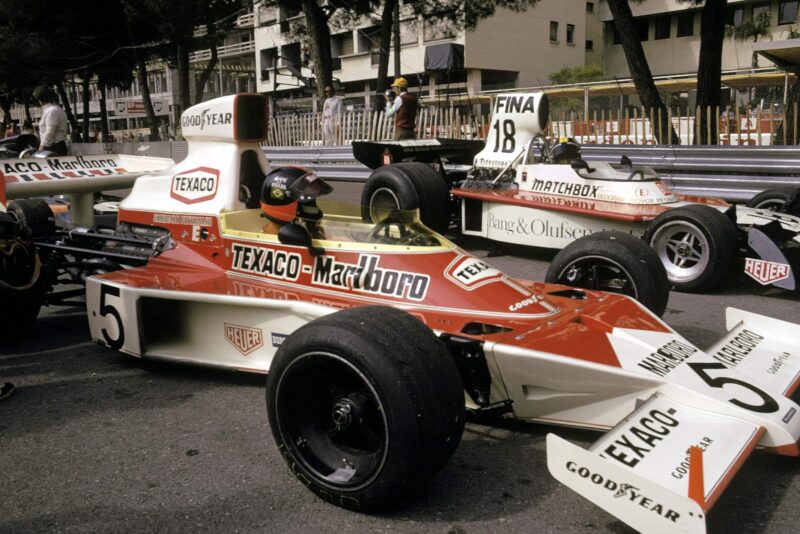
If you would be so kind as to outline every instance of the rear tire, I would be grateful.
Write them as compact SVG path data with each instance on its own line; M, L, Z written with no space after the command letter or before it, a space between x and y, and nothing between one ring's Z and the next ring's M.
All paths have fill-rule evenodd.
M465 424L464 392L455 363L444 345L426 325L404 312L393 308L372 306L348 309L317 319L297 330L281 345L269 370L266 394L270 427L279 449L297 478L322 499L341 507L364 511L386 508L415 493L445 464L458 445Z
M45 300L46 286L39 258L33 243L29 241L19 240L14 240L13 247L0 246L0 334L0 338L15 337L28 333L34 325L40 309ZM5 254L6 249L15 251L9 255ZM5 244L0 240L0 245Z
M768 189L757 194L746 203L747 207L759 209L767 209L773 211L782 211L782 210L792 193L789 191L778 189Z
M635 299L660 317L664 314L669 296L669 285L664 267L655 252L642 241L628 234L614 231L603 231L583 237L571 243L557 254L550 264L545 279L547 283L563 284L586 289L599 290L623 294Z
M676 290L687 292L712 289L727 277L733 264L738 247L738 238L736 225L720 211L709 206L697 204L677 208L661 213L647 229L644 239L655 251L664 265L670 282Z
M52 211L48 205L44 200L36 198L37 199L21 199L10 202L8 207L8 211L14 214L21 223L29 228L34 238L45 237L55 234L55 217Z
M421 221L429 228L440 234L448 231L450 220L450 198L448 184L430 165L418 162L404 162L380 167L373 172L365 185L362 194L362 217L367 222L376 222L380 217L375 213L394 209L405 210L419 209Z

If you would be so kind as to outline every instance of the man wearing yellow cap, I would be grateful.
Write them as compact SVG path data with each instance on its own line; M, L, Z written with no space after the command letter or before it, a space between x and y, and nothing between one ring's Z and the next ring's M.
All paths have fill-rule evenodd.
M399 93L392 102L387 94L386 113L387 117L395 116L395 131L394 140L412 139L416 139L415 130L415 122L417 110L417 97L407 92L408 84L406 79L402 77L397 77L392 84L392 90Z

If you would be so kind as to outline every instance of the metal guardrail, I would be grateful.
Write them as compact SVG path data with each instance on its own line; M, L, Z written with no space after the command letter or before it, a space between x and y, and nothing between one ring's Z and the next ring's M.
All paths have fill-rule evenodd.
M618 162L623 155L627 155L634 163L651 167L659 173L667 184L678 193L710 197L717 197L739 202L748 200L760 191L773 188L800 188L800 147L716 146L657 146L583 145L583 157L589 161ZM366 182L371 170L354 160L350 146L318 147L263 147L271 162L279 164L298 163L314 169L321 177L335 181Z

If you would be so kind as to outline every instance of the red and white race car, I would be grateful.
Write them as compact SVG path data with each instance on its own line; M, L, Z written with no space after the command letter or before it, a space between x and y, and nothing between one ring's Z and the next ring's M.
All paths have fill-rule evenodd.
M388 211L369 224L360 215L320 215L313 202L327 188L314 174L273 171L258 144L266 137L266 99L259 95L235 95L200 104L183 113L183 134L189 141L189 157L170 169L139 178L120 208L118 229L112 233L77 228L36 242L41 261L28 258L28 272L11 278L1 271L5 294L36 286L35 265L61 265L86 275L86 308L93 340L134 356L268 373L267 408L272 433L290 468L301 482L326 501L349 509L368 510L390 505L413 493L442 467L460 443L466 408L485 414L609 431L588 451L551 434L548 438L548 466L555 477L635 528L652 532L705 531L705 515L755 447L777 454L798 456L800 436L798 405L788 398L800 382L800 326L736 309L727 310L728 333L706 352L691 344L643 306L627 296L512 279L418 223L415 212ZM4 252L27 239L13 217L3 216L13 230L0 239ZM274 234L263 215L276 204L286 217Z
M744 272L758 283L793 290L798 288L796 279L800 270L800 194L790 195L783 191L767 191L754 198L753 207L735 207L722 200L674 194L651 168L635 165L626 156L617 164L584 161L577 144L565 139L553 145L542 135L548 122L548 101L545 93L509 93L494 97L491 125L485 145L477 154L474 145L461 148L447 140L404 141L380 143L354 143L354 156L376 170L364 187L362 203L378 210L393 206L420 207L424 223L444 233L451 218L445 207L453 204L448 197L460 198L460 233L507 243L561 249L584 236L614 229L643 239L661 258L673 288L686 291L709 289L727 278L742 263ZM594 274L584 266L595 251L579 246L555 259L547 280L583 284ZM443 165L433 168L406 160L456 163L448 173ZM464 170L463 157L474 154L473 165ZM382 155L394 164L383 166Z

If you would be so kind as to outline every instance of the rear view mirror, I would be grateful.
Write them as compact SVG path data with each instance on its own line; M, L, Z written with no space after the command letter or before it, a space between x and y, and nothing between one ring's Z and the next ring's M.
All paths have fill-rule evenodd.
M296 223L290 223L281 227L277 235L280 242L287 245L303 246L307 248L312 256L317 256L324 253L324 249L320 247L315 247L312 243L312 238L308 231L302 226Z
M570 164L571 168L577 171L581 170L585 170L590 173L595 171L595 169L590 167L586 161L580 158L572 160Z

